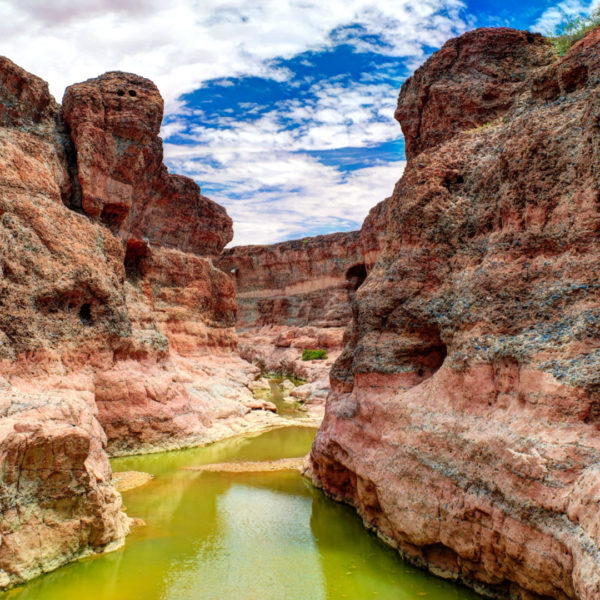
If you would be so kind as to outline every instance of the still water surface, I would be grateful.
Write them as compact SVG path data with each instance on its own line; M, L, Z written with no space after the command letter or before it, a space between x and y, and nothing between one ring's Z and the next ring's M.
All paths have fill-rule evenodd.
M138 470L152 473L156 477L149 484L122 494L129 515L143 518L148 525L133 530L124 548L116 552L76 562L0 596L0 600L361 600L367 599L404 600L475 600L479 597L470 591L445 582L403 563L395 552L365 530L353 510L329 500L294 472L248 473L189 472L181 467L217 462L268 460L305 455L309 449L316 430L290 426L250 438L236 438L204 448L112 460L114 471Z

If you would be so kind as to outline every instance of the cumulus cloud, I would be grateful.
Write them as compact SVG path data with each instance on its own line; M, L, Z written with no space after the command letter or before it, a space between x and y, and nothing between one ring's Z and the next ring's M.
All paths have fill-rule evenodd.
M250 74L285 79L287 73L269 66L269 60L278 57L290 57L308 49L327 47L342 42L394 56L423 57L422 45L435 46L466 26L459 16L463 4L458 0L392 0L376 5L370 0L329 0L325 3L312 0L215 0L101 0L74 2L70 0L6 0L0 4L0 52L27 69L49 81L53 93L60 99L66 85L115 69L135 72L153 79L166 97L168 111L177 111L176 99L182 94L197 89L205 80Z
M173 120L163 128L163 133L178 134L178 139L189 144L180 148L171 145L167 147L167 157L172 158L179 154L195 153L199 156L211 154L218 159L232 152L254 151L257 147L266 150L308 151L372 145L398 138L399 128L392 118L398 89L388 84L373 85L357 83L346 85L324 82L319 82L312 86L305 98L274 102L273 109L252 120L246 120L247 113L239 117L223 116L207 124L202 112L194 114L190 120L185 111L182 118ZM248 112L252 112L252 105L247 105ZM190 149L189 142L198 144Z
M201 114L189 121L181 119L172 123L178 142L165 144L165 156L172 170L193 177L217 200L225 205L234 222L235 237L232 244L269 243L325 231L350 230L359 228L369 209L390 194L404 167L401 157L389 163L381 162L351 171L341 170L338 166L322 164L311 152L375 146L398 139L399 129L392 116L398 90L388 84L377 85L357 83L347 86L334 82L317 82L310 88L306 98L281 100L258 118L250 120L240 117L224 116L207 125Z
M343 172L332 166L328 166L305 154L281 151L277 152L257 152L250 157L243 153L228 156L227 168L192 159L188 156L178 156L171 159L179 172L185 172L207 186L220 189L219 196L228 198L227 209L235 224L235 237L231 245L264 244L327 231L352 230L360 227L370 208L391 194L395 182L401 177L405 164L402 160L375 165L352 171Z
M557 27L567 20L582 15L587 15L592 11L600 7L600 0L585 1L583 0L564 0L550 7L544 11L540 17L532 27L532 31L537 31L547 35L551 35L556 32Z
M229 0L49 0L5 0L0 3L0 52L49 82L52 93L60 100L66 86L110 70L132 71L155 81L166 100L166 120L162 130L167 163L174 171L192 176L215 200L225 205L234 220L235 244L268 243L319 232L358 228L370 208L390 194L405 165L400 156L390 162L365 162L361 169L319 160L315 153L375 147L397 139L400 131L392 119L398 88L398 62L410 71L423 61L429 49L466 29L462 0L390 0L376 3L371 0ZM289 93L271 103L241 102L208 115L183 95L213 84L226 88L249 76L272 80L299 92ZM326 52L340 45L379 57L377 63L355 80L312 72L300 78L287 60L307 52Z

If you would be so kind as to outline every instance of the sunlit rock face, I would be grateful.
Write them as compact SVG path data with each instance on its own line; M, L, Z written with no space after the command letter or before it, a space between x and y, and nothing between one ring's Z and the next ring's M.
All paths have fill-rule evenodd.
M199 187L189 178L169 174L163 162L162 140L158 136L163 114L163 101L157 88L151 81L136 75L119 72L112 72L67 88L63 101L64 116L77 151L77 176L81 191L81 207L90 217L103 223L115 233L127 238L131 237L159 245L207 256L218 255L222 249L233 237L232 222L224 208L201 195Z
M95 416L95 405L77 394L57 390L53 393L25 394L9 386L3 378L0 382L0 456L2 463L2 478L0 482L0 584L2 588L21 583L83 556L117 548L123 544L131 520L124 514L121 498L112 485L110 464L103 448L106 438Z
M140 77L114 72L67 89L64 108L53 101L46 83L2 57L0 63L0 443L3 467L0 479L0 588L19 583L87 553L103 551L121 544L129 524L114 490L107 455L155 451L212 441L244 430L272 425L275 415L247 407L253 396L246 385L258 371L236 355L235 288L229 277L211 263L231 237L231 221L223 208L203 197L193 181L169 174L162 162L162 142L157 136L162 116L162 100L154 84Z
M593 31L560 59L540 36L503 29L481 29L450 41L403 85L397 113L407 140L408 164L387 205L387 235L384 253L356 294L346 346L331 372L332 390L327 401L325 419L314 444L308 469L315 483L332 496L354 506L367 524L409 559L445 577L460 580L493 597L523 599L594 599L600 597L600 435L600 298L598 284L600 141L600 31Z
M0 291L0 359L15 360L18 356L52 343L71 342L82 343L94 335L127 335L129 328L123 293L123 250L110 232L81 215L67 209L65 205L75 193L69 161L73 148L62 124L60 108L49 94L47 84L4 58L0 60L0 187ZM84 313L90 317L90 324L83 325L78 314L85 305Z

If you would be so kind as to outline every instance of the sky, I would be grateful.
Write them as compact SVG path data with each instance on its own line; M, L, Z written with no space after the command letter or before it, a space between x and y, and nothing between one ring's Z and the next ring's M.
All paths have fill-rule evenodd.
M225 206L234 223L235 236L231 245L263 244L331 232L359 229L370 208L390 195L405 166L402 133L393 116L401 83L448 39L479 26L507 26L550 34L565 19L600 7L600 0L370 0L13 0L0 0L0 53L49 82L51 92L60 101L66 86L112 70L130 71L154 80L165 99L165 114L161 134L165 143L165 160L171 171L194 178L206 196Z

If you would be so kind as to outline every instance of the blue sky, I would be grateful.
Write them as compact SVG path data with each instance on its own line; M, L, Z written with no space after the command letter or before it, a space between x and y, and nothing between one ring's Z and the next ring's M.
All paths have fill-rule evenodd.
M0 3L0 53L47 80L59 101L66 85L115 69L135 72L154 80L167 101L163 131L166 161L172 171L194 177L206 195L225 206L234 220L235 244L266 243L329 232L359 228L370 207L390 195L404 168L403 139L393 114L400 86L413 70L449 38L479 26L507 26L550 33L565 17L586 13L600 5L600 0L389 0L380 3L367 0L121 0L47 0L5 0Z

